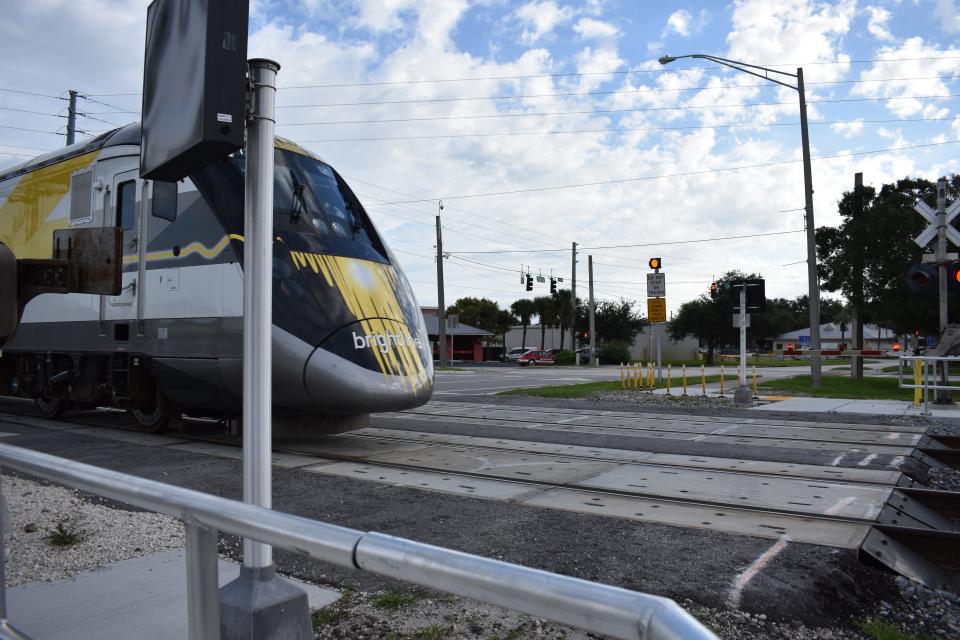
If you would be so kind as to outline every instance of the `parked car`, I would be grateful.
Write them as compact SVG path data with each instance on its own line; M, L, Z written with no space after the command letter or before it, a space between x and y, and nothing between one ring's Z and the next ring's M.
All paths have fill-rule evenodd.
M554 355L548 351L543 351L535 349L521 355L517 360L517 364L521 366L544 364L554 364Z
M526 347L516 347L509 350L504 354L500 356L501 361L506 362L514 362L524 354L532 350L532 348Z

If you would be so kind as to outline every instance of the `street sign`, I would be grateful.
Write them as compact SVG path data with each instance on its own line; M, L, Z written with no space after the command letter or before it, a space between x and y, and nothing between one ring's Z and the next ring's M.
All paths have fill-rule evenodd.
M738 328L740 327L740 313L735 313L731 315L733 319L732 324L733 327ZM751 314L746 314L746 323L745 325L748 329L751 325Z
M658 273L647 273L647 294L649 298L661 298L665 296L665 273L656 272Z
M938 233L937 216L937 212L921 200L915 204L914 209L926 220L931 224L918 236L914 240L921 248L926 247L932 240L936 238ZM945 210L946 218L946 238L955 245L960 247L960 233L950 224L960 213L960 200L956 200Z
M799 343L804 344L810 344L812 338L808 335L800 335L797 340Z
M647 303L647 308L648 322L653 323L666 323L666 302L665 298L648 298Z
M539 283L545 283L545 277L541 276L537 276L535 280Z

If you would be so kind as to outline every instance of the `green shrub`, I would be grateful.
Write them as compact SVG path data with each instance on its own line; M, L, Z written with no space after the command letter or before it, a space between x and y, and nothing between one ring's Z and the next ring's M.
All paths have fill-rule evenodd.
M617 364L629 362L631 357L627 343L621 342L608 342L600 345L598 349L599 353L599 364Z
M555 365L574 365L576 360L575 353L570 351L565 350L560 352L555 355Z

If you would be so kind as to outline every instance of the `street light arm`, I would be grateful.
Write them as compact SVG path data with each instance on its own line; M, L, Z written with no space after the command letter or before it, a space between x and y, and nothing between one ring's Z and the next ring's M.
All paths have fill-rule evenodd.
M717 63L769 81L794 90L798 90L797 86L772 78L766 74L773 73L797 79L796 74L742 62L727 59L705 54L691 54L682 56L663 56L658 60L661 64L665 65L676 60L684 58L694 58L710 60ZM750 69L763 70L765 74L758 73Z

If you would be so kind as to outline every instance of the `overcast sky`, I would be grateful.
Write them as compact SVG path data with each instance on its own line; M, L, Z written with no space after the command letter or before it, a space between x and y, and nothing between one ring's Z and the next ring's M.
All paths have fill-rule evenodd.
M803 66L809 106L816 226L838 224L837 203L859 172L874 186L910 175L931 179L956 171L960 120L956 112L960 49L952 43L960 32L960 8L955 0L848 1L764 0L721 2L425 0L253 0L249 57L268 57L280 62L277 132L315 151L345 176L398 256L422 305L436 304L434 214L443 198L446 299L482 295L507 305L519 297L546 294L549 284L537 284L531 295L520 284L520 270L570 279L570 242L579 242L578 294L586 296L586 255L593 254L597 298L644 300L648 257L663 257L669 311L705 292L713 277L733 268L763 274L770 298L806 294L803 184L797 92L693 58L660 67L657 57L701 52L792 72ZM18 0L0 12L0 165L64 145L66 90L75 89L89 97L80 101L80 128L91 135L138 118L146 2L125 0ZM708 242L729 235L758 237Z

